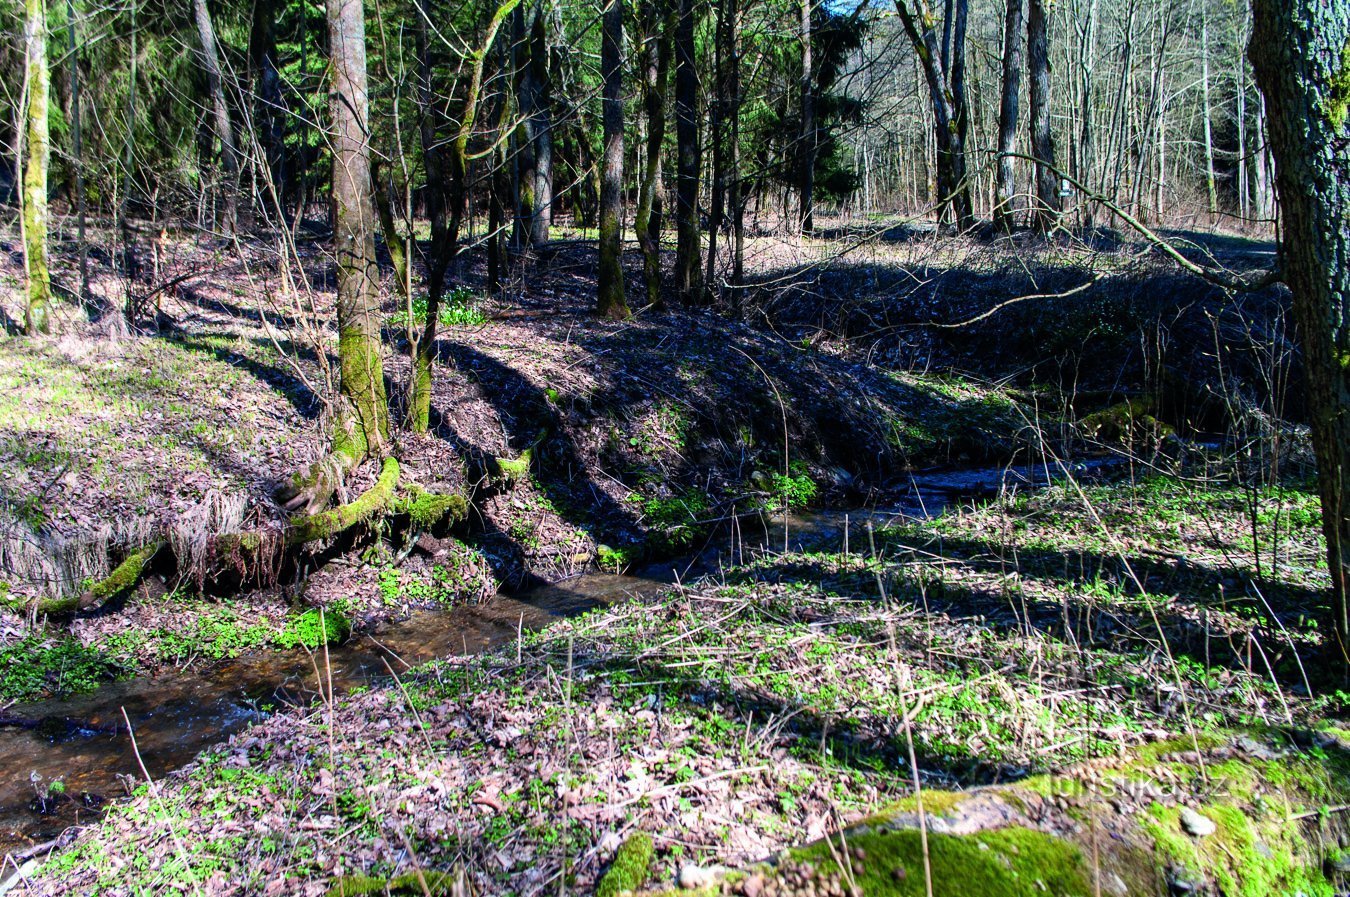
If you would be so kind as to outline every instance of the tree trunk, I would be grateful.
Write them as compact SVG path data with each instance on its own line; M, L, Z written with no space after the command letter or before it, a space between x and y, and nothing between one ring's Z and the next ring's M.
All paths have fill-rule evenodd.
M288 190L284 142L286 110L282 89L275 34L275 23L278 0L256 0L251 28L249 48L251 76L254 87L254 120L264 157L271 189L275 194L274 200L278 209L284 209Z
M675 106L678 156L677 164L676 214L677 236L676 287L682 302L688 305L702 305L706 300L700 260L701 254L698 208L701 156L699 138L698 105L698 79L695 54L696 0L678 0L678 14L674 49L676 65Z
M539 246L549 241L552 218L553 194L553 159L552 136L553 122L552 105L553 101L550 56L552 49L548 40L548 29L543 10L537 8L530 33L530 62L532 69L533 100L531 112L534 147L534 211L530 225L532 245Z
M1202 4L1201 32L1202 88L1202 106L1206 184L1207 188L1208 210L1212 216L1218 212L1218 202L1215 173L1212 127L1212 112L1210 94L1210 81L1208 39L1208 24Z
M1033 220L1037 229L1048 232L1057 224L1060 212L1059 180L1052 169L1056 164L1051 118L1051 71L1049 49L1049 27L1046 0L1028 0L1028 62L1030 79L1029 106L1032 156L1038 160L1035 175L1035 188L1036 200Z
M331 83L330 106L333 165L332 190L335 214L333 242L337 261L337 320L339 337L340 393L346 407L340 410L334 451L351 465L385 446L390 429L382 364L381 321L375 251L368 122L368 98L364 17L362 0L327 0Z
M1281 256L1284 278L1292 292L1294 314L1302 336L1307 396L1332 584L1327 642L1342 673L1350 663L1350 428L1350 5L1322 0L1253 0L1253 29L1248 52L1267 108L1270 146L1276 162L1276 182L1282 218Z
M967 230L973 225L973 212L967 175L965 150L941 57L934 16L924 0L917 0L919 15L917 20L906 0L896 0L896 8L904 29L916 52L928 86L934 119L934 135L936 144L937 194L941 209L950 210L958 230Z
M443 103L433 90L426 0L419 0L419 11L415 18L415 37L419 63L417 92L419 108L419 133L425 177L425 203L430 225L430 247L426 262L429 313L433 305L437 312L428 314L424 333L419 336L410 325L409 346L411 366L408 393L407 425L413 432L422 433L428 429L429 421L436 322L449 266L454 256L457 234L452 233L449 209L451 204L450 167L441 138L445 118Z
M50 333L51 289L48 256L48 173L50 153L48 114L49 74L47 55L47 21L45 0L26 0L26 18L25 31L27 100L25 138L26 159L23 172L22 228L25 251L26 286L25 325L29 334Z
M527 21L526 10L523 4L516 7L512 20L511 58L514 71L516 100L519 110L519 121L514 135L515 151L511 155L515 168L513 180L515 215L512 228L514 245L523 248L531 246L536 232L534 222L538 212L536 191L538 178L537 161L537 120L535 108L538 96L532 53L533 43L531 39L532 24Z
M623 50L623 0L609 0L603 15L601 64L603 85L603 167L599 216L599 251L597 312L602 318L624 319L632 316L625 299L622 263L622 188L624 152L622 74Z
M659 13L656 0L644 0L643 15L646 31L640 66L643 76L643 103L646 121L646 156L635 217L635 231L643 256L644 281L647 304L658 309L664 305L661 292L660 229L661 210L664 204L664 191L661 173L665 127L666 103L674 22L674 16Z
M67 23L69 42L69 68L71 99L71 118L72 164L74 179L80 278L79 289L79 299L87 307L90 303L88 264L88 246L86 236L86 199L83 160L79 66L79 49L76 27L77 23L73 0L67 0Z
M1014 160L1010 154L1015 152L1022 65L1022 47L1023 7L1022 0L1008 0L1005 20L998 144L996 196L994 214L995 227L1005 232L1011 232L1015 226L1015 198L1016 192Z
M1096 182L1095 176L1094 93L1094 76L1097 28L1097 0L1090 0L1085 19L1081 24L1079 34L1080 101L1081 105L1078 158L1078 177L1081 183L1094 190ZM1089 230L1095 226L1094 212L1096 203L1084 200L1079 201L1083 226Z
M216 136L220 143L222 169L225 177L224 200L224 217L219 223L227 234L234 233L237 223L237 197L239 186L239 163L237 146L229 114L214 27L205 0L193 0L194 18L201 46L202 63L207 76L207 85L212 107Z
M799 83L800 117L798 189L800 206L800 228L802 233L809 234L814 230L814 178L817 142L812 49L812 0L800 0L800 23L799 40L801 44L801 69Z

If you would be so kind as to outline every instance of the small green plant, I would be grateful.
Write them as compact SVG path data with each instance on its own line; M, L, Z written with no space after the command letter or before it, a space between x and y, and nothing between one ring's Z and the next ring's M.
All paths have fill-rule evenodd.
M129 658L113 653L103 653L69 637L48 641L37 635L31 635L0 649L0 700L29 701L46 696L58 697L92 690L106 681L125 677L135 672L135 663Z
M597 546L596 561L598 567L605 572L620 573L634 562L636 552L634 548L628 547L614 548L604 544Z
M310 609L291 619L277 637L277 644L284 648L292 648L302 645L312 649L327 644L339 644L350 635L351 625L344 615L333 609L324 610Z
M448 327L474 327L483 325L487 320L487 315L478 299L472 291L464 287L456 287L445 294L438 310L437 320L440 325ZM412 325L419 327L425 324L428 311L428 298L422 295L414 297L412 304ZM390 328L408 328L410 321L406 305L388 318L387 323Z
M771 494L779 503L789 508L801 508L810 504L816 497L818 493L817 485L806 472L799 470L791 475L778 473L772 474L769 481Z

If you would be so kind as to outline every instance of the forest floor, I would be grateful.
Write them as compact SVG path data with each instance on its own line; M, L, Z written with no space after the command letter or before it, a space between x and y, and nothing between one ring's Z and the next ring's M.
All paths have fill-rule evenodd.
M716 573L528 634L503 651L431 662L390 683L276 713L117 806L35 870L19 893L586 893L650 835L656 858L628 887L671 885L747 894L923 893L927 879L942 893L1138 893L1139 882L1211 893L1332 893L1345 870L1339 806L1350 797L1350 761L1341 745L1342 696L1321 690L1316 619L1327 579L1297 394L1283 299L1276 291L1233 298L1186 281L1132 244L987 245L895 229L752 242L753 280L740 321L706 311L644 310L626 324L591 317L592 251L565 243L519 265L501 297L466 299L447 323L431 435L401 439L409 476L429 488L462 488L533 446L528 475L508 490L484 492L451 557L366 543L337 547L307 580L229 595L154 576L110 610L58 626L0 611L0 700L28 700L162 667L272 648L305 607L324 606L372 634L413 607L484 600L493 592L690 553L747 513L808 505L852 509L894 506L927 470L1047 462L1065 474L1047 489L964 488L936 519L895 518L802 551L750 550ZM151 332L123 336L66 304L60 338L11 338L0 356L0 421L9 595L76 586L156 532L178 545L282 519L272 489L322 450L324 356L312 347L332 313L320 243L300 243L308 287L289 297L266 251L179 241L160 246L158 280L220 268L157 294ZM930 795L927 859L866 841L916 809L915 782ZM1198 237L1193 249L1239 268L1263 263L1265 243ZM1108 766L1130 783L1087 814L1071 796ZM957 790L984 786L1002 809L963 816ZM972 857L944 839L974 832L986 838ZM1106 458L1109 475L1080 479L1083 462ZM385 369L396 387L407 367L395 353ZM979 884L992 856L1002 892ZM10 253L8 315L21 273ZM102 274L94 286L116 300L115 279ZM853 849L820 838L857 836Z

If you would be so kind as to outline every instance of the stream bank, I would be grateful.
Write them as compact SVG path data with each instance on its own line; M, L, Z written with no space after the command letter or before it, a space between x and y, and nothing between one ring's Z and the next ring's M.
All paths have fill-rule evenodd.
M1182 479L1124 478L1005 495L916 526L912 517L849 521L847 552L835 517L816 538L790 539L788 547L759 548L725 534L723 558L651 595L612 604L516 637L507 614L505 642L495 651L440 660L331 702L286 709L209 749L186 768L136 795L51 858L30 886L31 893L126 893L176 882L213 894L325 894L354 874L382 883L421 870L479 893L587 891L602 877L620 844L638 830L656 845L647 883L674 882L685 867L746 869L912 796L911 743L925 791L984 785L1118 760L1121 750L1143 752L1137 775L1175 776L1179 739L1227 746L1245 729L1321 732L1315 739L1271 749L1299 754L1261 775L1298 774L1298 790L1243 791L1228 813L1252 814L1261 801L1288 800L1318 828L1317 802L1339 800L1340 784L1306 779L1307 764L1336 764L1339 705L1301 695L1296 656L1309 647L1302 635L1237 598L1264 581L1243 564L1243 496L1213 497ZM1214 847L1193 870L1197 893L1213 893L1228 876L1252 894L1287 894L1292 881L1334 890L1335 830L1318 851L1261 879ZM1186 835L1164 801L1148 862L1165 889L1168 868L1186 866ZM1317 523L1297 517L1298 499L1286 497L1282 522L1266 521L1257 548L1301 544ZM1274 568L1291 601L1322 574L1291 551ZM1143 792L1130 804L1153 819L1155 799ZM1104 835L1137 823L1101 815ZM1019 577L1011 558L1044 554ZM1136 590L1121 560L1146 572ZM1183 557L1159 562L1146 545Z

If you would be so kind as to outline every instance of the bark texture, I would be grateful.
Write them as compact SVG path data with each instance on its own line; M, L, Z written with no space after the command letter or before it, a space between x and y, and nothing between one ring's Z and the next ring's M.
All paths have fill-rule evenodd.
M597 313L602 317L624 319L631 315L625 296L621 255L621 208L624 152L622 74L623 46L623 0L610 0L604 12L602 32L603 124L603 167L599 221L599 256Z
M346 403L334 451L357 462L373 450L378 451L388 439L389 423L381 353L381 318L377 291L378 279L367 119L369 110L363 4L358 0L327 0L331 64L330 107L333 155L332 190L335 208L334 247L337 259L337 308L340 362L340 392Z
M1343 669L1350 664L1350 611L1346 608L1350 578L1350 4L1328 0L1253 0L1253 30L1248 51L1264 98L1281 212L1281 263L1302 339L1307 390L1332 585L1330 612L1335 657Z
M1029 109L1032 155L1038 160L1035 177L1036 200L1033 221L1037 228L1046 231L1052 229L1058 222L1061 206L1058 179L1054 171L1056 164L1051 117L1051 80L1049 46L1049 14L1045 0L1028 0L1028 27Z
M644 0L642 9L646 30L640 63L643 79L642 99L646 122L646 159L641 178L635 220L635 232L643 257L644 284L647 304L655 308L662 308L660 245L661 219L665 201L665 193L661 171L666 130L665 123L674 20L672 15L663 15L654 0Z
M222 171L225 179L224 192L224 211L219 223L226 233L233 233L237 225L237 205L240 167L238 150L229 113L214 26L205 0L193 0L193 13L200 43L202 64L207 77L207 85L213 113L213 124L220 147Z
M677 237L676 288L683 304L703 305L706 299L702 275L700 231L698 208L701 157L698 114L698 76L696 68L695 47L696 13L694 0L678 0L678 14L675 39L675 107L678 157L677 165L676 214Z
M48 333L50 329L51 288L47 244L48 216L48 174L50 154L48 107L49 87L49 70L47 56L46 0L26 0L25 42L26 46L26 74L28 101L26 112L25 143L26 156L23 173L23 231L27 285L25 325L29 334Z
M1007 0L1004 33L1001 94L999 118L998 145L994 222L996 227L1005 232L1011 232L1015 226L1015 198L1016 192L1014 159L1010 154L1016 151L1016 136L1019 114L1019 103L1022 67L1023 0Z

